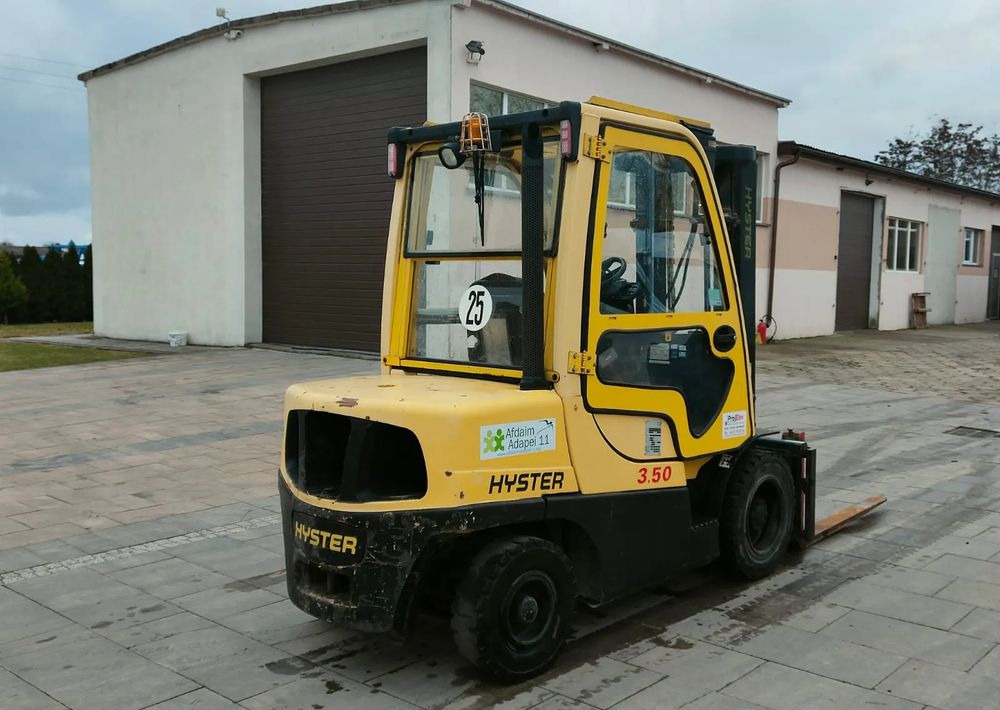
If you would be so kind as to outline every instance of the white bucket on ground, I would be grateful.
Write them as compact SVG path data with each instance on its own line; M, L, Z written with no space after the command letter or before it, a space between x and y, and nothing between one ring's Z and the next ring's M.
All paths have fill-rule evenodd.
M187 344L188 333L185 331L172 331L168 333L168 342L171 347L179 347L186 346Z

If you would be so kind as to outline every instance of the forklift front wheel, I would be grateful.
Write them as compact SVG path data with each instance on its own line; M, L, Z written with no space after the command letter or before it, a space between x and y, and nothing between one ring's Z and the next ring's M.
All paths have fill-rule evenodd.
M795 498L794 483L787 459L775 453L761 450L750 450L740 461L729 482L721 514L720 549L723 562L732 574L754 581L768 575L776 568L788 547L794 527L794 510Z
M541 538L521 536L498 540L488 544L478 553L459 587L453 604L452 627L459 653L488 676L507 683L522 680L541 673L558 655L568 634L575 593L575 586L570 562L559 547Z

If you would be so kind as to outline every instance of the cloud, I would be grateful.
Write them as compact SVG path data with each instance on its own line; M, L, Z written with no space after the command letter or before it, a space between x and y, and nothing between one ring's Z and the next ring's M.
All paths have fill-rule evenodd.
M996 28L1000 26L1000 5L993 0L951 0L946 4L891 0L843 0L823 3L794 0L632 0L626 6L601 0L513 0L524 7L754 87L791 98L794 103L780 112L780 136L869 159L891 138L913 127L921 131L938 116L985 125L988 131L1000 132L1000 92L995 91L1000 70L1000 53L996 48ZM0 68L0 87L0 239L28 240L40 244L55 240L89 241L89 160L85 93L75 74L215 23L214 6L202 0L34 0L0 0ZM311 0L222 0L234 18L311 5ZM24 59L14 55L70 62L78 66Z
M0 211L0 242L19 244L45 245L52 243L65 243L72 241L78 244L89 244L91 240L91 229L90 208L84 208L17 215L9 215Z
M905 0L842 0L824 3L795 0L675 0L630 2L626 13L614 3L573 0L515 0L522 6L748 85L792 99L792 104L778 114L781 138L792 139L868 159L892 138L913 126L923 131L938 115L985 125L989 132L1000 132L1000 92L995 91L1000 70L996 28L1000 27L1000 5L993 0L950 0L946 5Z
M166 3L149 0L103 0L83 2L76 0L0 0L0 135L0 240L41 244L72 239L81 244L90 240L89 203L89 156L86 93L82 84L75 79L76 74L215 23L214 6L200 0L172 0ZM308 5L310 1L292 2L273 0L233 0L224 3L234 18Z

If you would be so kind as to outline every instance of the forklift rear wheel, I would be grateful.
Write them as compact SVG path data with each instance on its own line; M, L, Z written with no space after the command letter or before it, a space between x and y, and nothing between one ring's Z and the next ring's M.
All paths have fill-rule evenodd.
M784 457L767 451L751 450L741 460L730 479L722 508L720 549L722 560L731 573L753 581L768 575L776 568L789 545L793 530L794 516L794 484L788 462Z
M485 546L476 556L458 589L453 606L452 627L459 653L488 676L506 682L518 681L537 675L551 664L561 649L568 634L575 593L575 585L570 562L559 547L542 538L519 536L495 541Z

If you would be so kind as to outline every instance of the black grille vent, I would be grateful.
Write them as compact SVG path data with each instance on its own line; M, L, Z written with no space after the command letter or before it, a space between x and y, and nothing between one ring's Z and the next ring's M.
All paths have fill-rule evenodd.
M410 430L378 422L312 410L296 410L289 413L285 442L286 470L298 489L320 497L351 502L421 498L427 491L426 467L419 442Z

